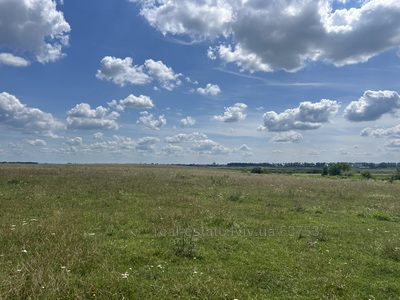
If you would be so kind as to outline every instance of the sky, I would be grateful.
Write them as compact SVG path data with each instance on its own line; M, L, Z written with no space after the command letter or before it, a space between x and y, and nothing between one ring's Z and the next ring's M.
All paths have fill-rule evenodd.
M144 163L223 164L231 162L400 162L400 2L396 0L173 0L0 0L0 161L33 161L43 163Z

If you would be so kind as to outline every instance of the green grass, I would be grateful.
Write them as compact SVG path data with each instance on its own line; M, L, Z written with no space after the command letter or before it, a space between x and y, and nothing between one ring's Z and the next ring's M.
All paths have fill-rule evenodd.
M324 178L320 176L293 176L270 174L251 174L235 170L192 167L123 165L5 165L0 165L0 299L400 299L400 184L382 181Z

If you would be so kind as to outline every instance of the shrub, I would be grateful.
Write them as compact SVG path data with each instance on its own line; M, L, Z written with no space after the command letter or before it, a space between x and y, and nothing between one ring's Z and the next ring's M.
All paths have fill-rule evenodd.
M351 169L351 165L347 163L343 162L338 162L329 166L328 171L329 175L334 176L336 176L346 174L352 174L350 173Z
M360 171L362 172L360 173L363 178L368 179L373 179L373 177L370 171L366 170L362 170L364 171Z
M268 173L267 169L265 168L258 167L254 167L251 171L251 173L255 173L259 174Z
M396 180L400 180L400 168L397 168L396 173L392 175L389 179L390 182L392 182Z

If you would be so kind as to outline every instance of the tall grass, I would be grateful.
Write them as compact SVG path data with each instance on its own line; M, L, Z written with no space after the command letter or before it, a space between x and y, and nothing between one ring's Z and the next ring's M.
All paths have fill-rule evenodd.
M400 184L363 180L335 180L317 177L253 174L232 170L187 167L123 165L0 165L0 299L354 299L399 299L400 291L399 237L400 205Z

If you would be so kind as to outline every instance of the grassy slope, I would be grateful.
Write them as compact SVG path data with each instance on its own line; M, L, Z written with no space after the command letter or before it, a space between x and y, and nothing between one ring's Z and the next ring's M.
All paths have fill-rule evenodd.
M296 176L247 174L238 171L185 167L108 165L0 165L0 299L167 299L399 299L400 291L400 185L363 180L334 180L317 176Z

